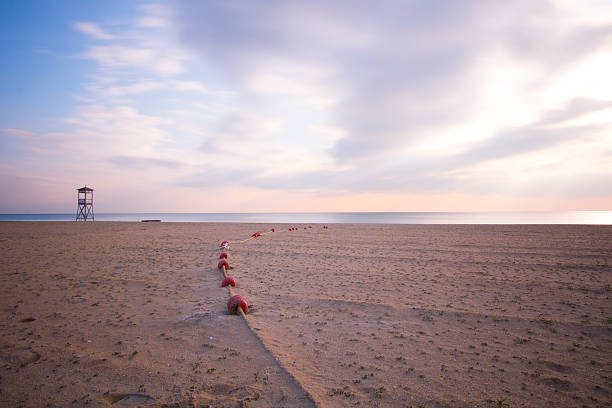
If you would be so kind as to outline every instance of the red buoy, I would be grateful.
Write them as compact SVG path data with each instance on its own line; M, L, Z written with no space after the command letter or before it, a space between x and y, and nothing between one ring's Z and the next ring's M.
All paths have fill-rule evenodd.
M271 232L275 232L275 229L273 228L272 227Z
M227 259L228 258L228 254L226 252L222 252L219 257L219 259L225 259L223 258Z
M230 269L230 265L228 261L226 259L222 259L218 264L218 269L222 269L224 266L226 270L229 269Z
M238 307L240 307L245 314L248 312L248 304L245 298L239 295L234 295L229 299L227 305L229 314L239 314Z
M312 226L307 227L310 229L312 229Z
M236 282L234 278L230 277L226 277L222 282L222 287L226 287L226 286L230 285L233 287L237 286L236 285Z
M230 246L230 242L228 241L223 241L222 243L221 241L220 248L221 248L225 249L229 247Z
M252 234L252 237L259 237L261 236L260 232L255 232L257 233Z

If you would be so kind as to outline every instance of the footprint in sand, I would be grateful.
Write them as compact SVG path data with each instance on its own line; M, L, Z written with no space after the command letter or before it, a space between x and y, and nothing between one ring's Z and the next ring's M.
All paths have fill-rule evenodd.
M116 407L136 407L140 406L144 403L150 402L156 400L150 396L145 394L131 393L111 393L105 396L103 400L110 404Z
M551 377L547 378L543 378L541 379L542 383L543 383L555 389L555 390L572 391L576 389L575 385L572 382L560 379L561 378L554 377Z
M194 402L195 406L206 406L212 404L215 406L241 407L246 406L249 401L258 401L261 397L261 392L253 387L249 386L239 386L234 384L224 383L219 383L208 387L201 393L196 396Z
M2 355L2 359L10 366L23 368L29 364L37 362L40 358L40 354L36 352L29 348L21 348L7 351Z
M559 373L569 373L573 371L572 367L565 366L561 364L549 361L544 360L540 360L535 363L542 367L555 371Z

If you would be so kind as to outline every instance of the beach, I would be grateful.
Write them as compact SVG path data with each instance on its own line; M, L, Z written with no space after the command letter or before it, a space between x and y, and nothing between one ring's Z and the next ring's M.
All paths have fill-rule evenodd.
M76 222L1 222L0 231L0 407L85 407L315 407L612 407L612 226L564 225L426 225L330 224L327 230L320 224ZM237 286L234 291L248 299L250 309L246 319L227 313L228 290L220 287L223 274L217 267L220 241L232 241L228 257ZM239 243L259 231L263 236Z

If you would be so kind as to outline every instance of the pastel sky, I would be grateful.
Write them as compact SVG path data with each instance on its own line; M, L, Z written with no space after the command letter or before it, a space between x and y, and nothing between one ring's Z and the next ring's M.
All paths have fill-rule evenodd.
M612 210L612 2L603 0L429 1L391 0L381 2L348 0L192 1L143 2L133 1L23 1L0 1L0 212L73 212L76 207L76 188L86 184L95 188L95 212L391 211L578 210Z

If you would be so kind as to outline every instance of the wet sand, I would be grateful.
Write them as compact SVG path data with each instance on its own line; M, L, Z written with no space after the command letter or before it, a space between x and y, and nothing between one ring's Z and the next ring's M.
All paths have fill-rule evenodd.
M612 226L334 225L287 231L290 225L272 224L3 222L0 231L0 406L185 407L195 406L304 407L378 407L608 407L612 397ZM239 240L272 227L278 231L231 247L229 260L238 285L235 291L245 296L253 307L247 318L251 331L242 318L226 314L227 290L220 287L222 273L216 268L219 242Z

